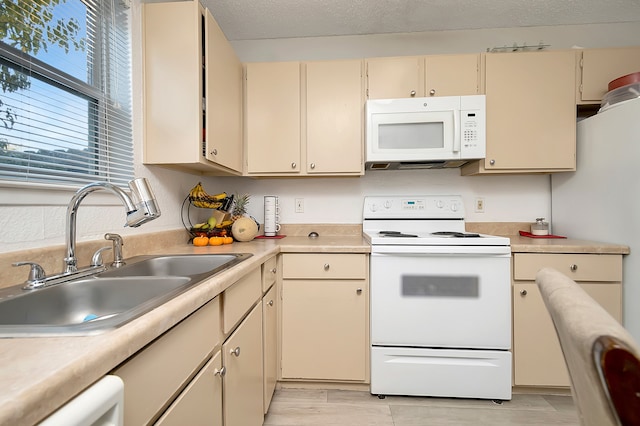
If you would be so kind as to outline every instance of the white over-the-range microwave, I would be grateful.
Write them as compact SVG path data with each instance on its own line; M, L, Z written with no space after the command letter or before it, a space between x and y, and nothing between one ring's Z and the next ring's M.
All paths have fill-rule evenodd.
M459 167L471 160L484 158L486 153L486 108L485 95L369 100L365 104L366 126L366 143L365 158L366 170L420 169L429 168Z

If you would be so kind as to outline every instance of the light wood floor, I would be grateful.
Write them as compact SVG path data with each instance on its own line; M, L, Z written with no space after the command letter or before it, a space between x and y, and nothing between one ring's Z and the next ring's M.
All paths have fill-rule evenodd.
M557 395L548 395L514 394L512 401L505 401L501 404L488 400L388 396L383 400L364 391L280 389L275 393L263 425L274 426L429 426L449 425L453 426L480 425L502 426L507 425L542 425L546 426L561 425L580 426L571 396Z

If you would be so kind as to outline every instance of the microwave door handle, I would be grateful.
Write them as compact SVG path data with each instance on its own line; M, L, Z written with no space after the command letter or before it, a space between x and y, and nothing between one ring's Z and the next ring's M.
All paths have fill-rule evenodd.
M453 114L454 131L453 152L460 152L461 148L461 141L459 135L459 115L456 111Z

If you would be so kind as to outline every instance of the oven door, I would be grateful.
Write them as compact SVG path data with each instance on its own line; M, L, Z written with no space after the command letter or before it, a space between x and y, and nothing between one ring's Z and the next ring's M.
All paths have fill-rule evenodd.
M371 257L370 291L371 299L371 341L373 346L402 346L440 348L493 349L511 349L510 247L451 247L391 246L387 249L373 246Z

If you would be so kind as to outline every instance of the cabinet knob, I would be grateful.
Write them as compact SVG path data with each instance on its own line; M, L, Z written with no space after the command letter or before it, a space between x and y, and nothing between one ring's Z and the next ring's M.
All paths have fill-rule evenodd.
M297 164L294 162L291 163L291 168L294 169L297 167Z
M414 91L413 89L410 93L411 98L412 97L415 97L416 93L415 89Z
M578 265L574 264L572 264L571 266L570 264L570 269L572 272L576 272L578 268Z
M276 274L277 271L276 268L271 269L270 271L272 274Z
M327 263L325 264L324 265L324 270L327 271L330 269L330 265Z
M213 149L211 152L212 155L216 155L218 154L217 149Z
M362 294L362 290L363 292L362 288L357 288L356 292L358 295Z
M429 93L431 96L435 95L436 91L435 89L431 89L429 92Z
M315 167L315 163L311 163L310 166L311 169L315 169L316 165Z
M241 356L240 355L240 348L239 346L229 352L231 353L229 354L235 355L237 357Z
M525 289L521 290L520 291L520 295L522 296L526 296L527 294L527 290Z
M274 303L273 300L270 300L268 303L269 306L273 306Z
M491 166L495 165L495 161L496 160L492 159L489 161L490 165L493 165Z
M224 366L220 369L215 369L214 371L214 375L217 376L224 377L226 373L226 369Z

